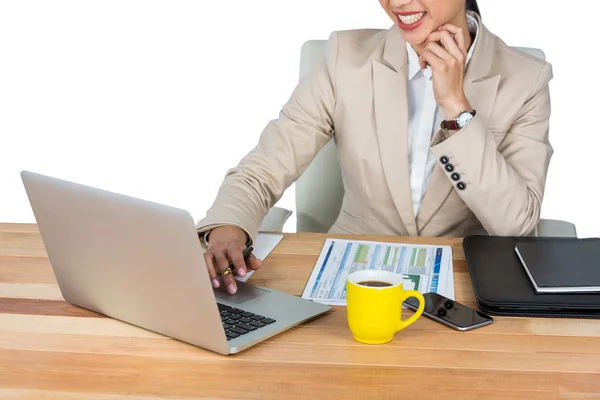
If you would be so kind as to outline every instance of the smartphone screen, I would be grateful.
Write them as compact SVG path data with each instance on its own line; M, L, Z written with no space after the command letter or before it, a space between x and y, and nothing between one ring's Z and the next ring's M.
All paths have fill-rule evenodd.
M494 320L489 316L469 307L435 293L424 293L425 303L424 315L436 320L456 329L463 330L468 330L491 323ZM414 298L410 298L405 301L408 307L414 310L418 307L418 300Z

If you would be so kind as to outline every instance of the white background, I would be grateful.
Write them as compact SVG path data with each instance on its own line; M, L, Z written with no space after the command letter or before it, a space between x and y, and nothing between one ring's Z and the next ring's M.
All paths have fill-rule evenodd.
M376 0L259 0L251 2L209 1L87 0L0 0L0 222L34 222L18 172L27 169L187 209L199 220L213 200L225 172L254 146L265 124L275 117L297 83L300 45L307 39L326 39L332 30L363 28L388 28L391 23ZM600 87L597 23L600 1L580 0L574 9L563 2L543 0L479 0L485 25L509 44L542 48L553 65L551 139L555 152L549 173L542 217L569 220L577 224L579 236L600 236L597 190L600 141L598 94ZM292 187L278 205L294 209ZM294 231L294 218L286 226L287 231Z

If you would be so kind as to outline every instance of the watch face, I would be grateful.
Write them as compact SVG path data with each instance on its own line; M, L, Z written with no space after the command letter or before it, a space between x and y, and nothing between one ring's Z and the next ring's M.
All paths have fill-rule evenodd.
M467 123L473 119L473 115L471 113L467 112L464 112L460 114L457 119L457 123L461 128L465 126Z

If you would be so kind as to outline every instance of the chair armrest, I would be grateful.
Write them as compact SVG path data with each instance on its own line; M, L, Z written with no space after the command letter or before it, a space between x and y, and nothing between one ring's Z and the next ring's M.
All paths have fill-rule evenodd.
M575 225L571 223L566 221L546 219L541 219L538 224L532 236L541 237L577 237L576 229Z
M267 214L263 220L259 228L259 231L276 232L282 232L285 223L291 215L292 211L279 207L272 207Z

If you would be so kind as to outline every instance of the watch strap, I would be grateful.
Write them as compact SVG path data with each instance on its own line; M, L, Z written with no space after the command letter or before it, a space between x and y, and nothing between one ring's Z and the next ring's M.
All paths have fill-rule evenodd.
M446 120L442 121L440 125L442 129L454 130L458 130L461 128L458 124L458 116L456 119L450 120ZM464 113L470 113L474 118L476 114L475 110L472 111L462 111L459 115L459 116L463 114Z
M458 122L455 120L444 120L443 122L442 120L441 127L442 129L453 130L459 130Z

